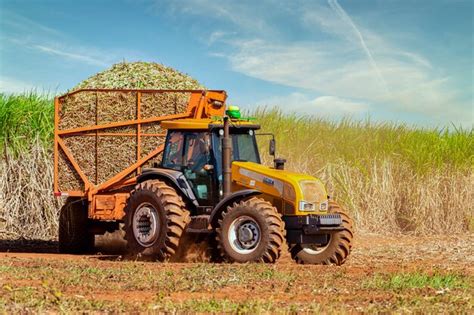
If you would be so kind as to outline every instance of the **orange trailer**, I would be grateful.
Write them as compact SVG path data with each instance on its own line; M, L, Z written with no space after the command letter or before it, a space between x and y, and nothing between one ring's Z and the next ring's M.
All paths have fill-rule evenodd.
M156 140L165 138L165 133L146 133L142 131L142 125L159 125L163 121L167 121L186 118L194 118L199 119L204 118L223 117L225 109L226 92L218 90L143 90L113 89L81 89L55 98L54 143L54 196L80 197L88 200L88 219L109 221L122 219L124 215L124 207L129 194L127 187L132 187L137 182L136 177L140 172L140 168L163 151L163 145L159 145L150 152L142 157L142 140L146 137L152 137ZM78 165L78 155L84 155L84 151L73 153L66 143L64 138L92 137L114 137L135 138L135 151L136 157L133 162L103 182L96 182L84 173L84 165ZM133 95L135 101L133 105L136 115L134 120L121 120L100 124L97 119L95 124L66 129L61 128L62 111L69 98L79 96L86 93L95 95L95 116L98 117L100 108L98 102L102 94L114 93L114 98L122 94ZM188 96L186 111L162 116L142 117L142 99L144 95L151 96L165 94L169 95L178 94ZM60 173L65 170L60 167L60 163L70 166L81 182L82 190L65 190L61 188ZM96 145L94 154L96 158L87 163L95 163L95 169L98 170L98 157L104 154ZM107 131L120 127L132 127L135 132L121 133Z

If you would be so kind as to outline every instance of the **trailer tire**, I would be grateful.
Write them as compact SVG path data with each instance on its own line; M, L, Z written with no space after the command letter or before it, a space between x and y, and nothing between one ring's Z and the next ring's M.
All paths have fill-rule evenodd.
M330 236L329 243L325 246L321 248L316 248L312 249L310 246L306 247L300 244L295 244L288 246L292 257L298 264L307 264L340 265L344 264L351 251L353 238L353 221L341 207L335 201L330 201L329 206L329 213L337 213L341 215L344 229L335 233Z
M177 251L182 234L183 235L187 225L190 221L190 216L181 197L177 194L176 190L160 180L147 180L137 185L131 193L124 211L125 211L124 223L125 238L127 242L127 253L135 258L142 258L161 261L169 260Z
M217 236L216 234L217 245L224 260L228 262L244 263L249 262L254 262L275 263L280 256L282 246L284 242L285 234L284 223L276 208L266 201L260 198L254 197L247 200L241 201L230 206L222 213L222 217L218 221Z
M85 201L78 198L68 198L60 210L58 238L59 244L59 253L80 254L91 252L94 247L94 234L89 232L89 222L87 212L87 204Z

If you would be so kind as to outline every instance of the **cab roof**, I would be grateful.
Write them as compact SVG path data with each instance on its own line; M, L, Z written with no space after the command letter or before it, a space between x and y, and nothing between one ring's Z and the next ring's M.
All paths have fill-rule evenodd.
M223 120L203 119L195 119L187 118L185 119L181 119L166 121L161 121L161 128L166 129L181 130L179 129L188 130L205 130L215 128L223 128ZM250 121L244 120L231 120L230 125L231 129L232 128L260 129L260 125L254 123Z

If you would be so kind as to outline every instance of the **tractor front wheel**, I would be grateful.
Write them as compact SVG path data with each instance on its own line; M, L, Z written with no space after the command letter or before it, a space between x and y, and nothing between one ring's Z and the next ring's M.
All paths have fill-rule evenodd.
M163 182L158 180L149 180L137 185L130 195L125 210L124 227L127 244L127 252L134 257L142 257L162 261L167 260L175 254L178 248L180 240L190 219L189 211L185 209L184 204L181 198L174 189Z
M293 259L300 264L309 264L342 265L346 260L351 251L353 236L353 225L352 220L341 208L335 201L330 201L329 213L336 213L341 215L342 219L343 230L333 233L329 235L329 242L323 246L319 246L308 244L302 244L290 245L290 252Z
M231 262L243 263L250 262L260 262L273 263L279 258L284 238L284 224L279 213L270 203L262 199L254 197L248 200L235 203L224 211L220 220L216 238L218 247L222 256L226 261Z

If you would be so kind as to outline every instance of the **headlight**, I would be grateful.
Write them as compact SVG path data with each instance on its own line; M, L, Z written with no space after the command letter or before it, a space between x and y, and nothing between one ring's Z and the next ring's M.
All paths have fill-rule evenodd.
M326 199L326 201L320 203L320 210L323 211L327 211L329 208L329 203Z
M323 185L319 181L315 180L304 180L299 182L302 192L303 196L303 200L299 202L299 211L328 211L328 205L327 194Z
M315 211L316 209L315 205L316 204L307 202L303 201L300 201L299 206L299 210L302 211Z

